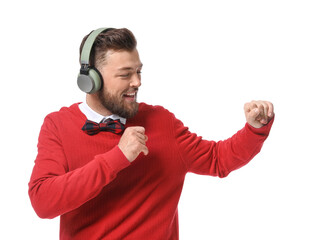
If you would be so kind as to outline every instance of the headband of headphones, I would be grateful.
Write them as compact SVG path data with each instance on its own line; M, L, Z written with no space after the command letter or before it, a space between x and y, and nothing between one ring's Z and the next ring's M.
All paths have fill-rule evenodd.
M100 28L95 30L88 36L88 37L86 40L82 49L81 56L81 63L82 65L85 64L89 65L90 57L91 50L95 41L95 40L99 34L107 30L109 28Z
M78 76L77 81L78 86L83 92L88 93L94 93L98 91L101 87L102 83L102 79L101 75L98 71L97 69L93 68L93 66L90 66L90 54L94 43L98 35L103 32L107 30L109 30L109 28L101 28L94 30L87 38L82 49L80 63L81 63L81 67L80 72Z

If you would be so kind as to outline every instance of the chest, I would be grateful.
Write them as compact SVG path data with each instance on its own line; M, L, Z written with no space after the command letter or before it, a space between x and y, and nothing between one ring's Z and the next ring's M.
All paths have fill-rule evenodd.
M136 172L139 179L140 178L147 174L145 173L150 172L152 176L156 175L161 176L168 177L174 174L180 174L184 169L181 159L180 154L177 150L175 139L171 135L169 132L147 127L146 130L146 134L148 137L146 144L149 150L149 154L145 156L141 153L137 158L125 172ZM109 151L119 143L121 135L114 134L109 132L101 132L96 135L90 136L80 130L81 131L72 131L70 138L66 138L63 143L65 156L66 156L69 171L71 171L84 166L94 159L96 155L103 154Z

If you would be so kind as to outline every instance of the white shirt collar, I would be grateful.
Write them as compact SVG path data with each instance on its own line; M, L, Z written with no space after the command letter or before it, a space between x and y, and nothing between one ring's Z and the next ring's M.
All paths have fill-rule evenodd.
M82 102L84 103L79 104L79 108L81 111L86 117L89 120L99 123L109 118L114 119L112 120L120 119L121 123L126 124L126 118L123 118L119 116L114 114L109 116L104 116L96 112L88 106L86 102Z

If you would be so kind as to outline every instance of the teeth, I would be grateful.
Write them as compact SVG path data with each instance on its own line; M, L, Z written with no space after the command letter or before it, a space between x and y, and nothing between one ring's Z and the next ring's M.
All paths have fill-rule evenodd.
M135 96L135 93L127 93L124 95L129 96Z

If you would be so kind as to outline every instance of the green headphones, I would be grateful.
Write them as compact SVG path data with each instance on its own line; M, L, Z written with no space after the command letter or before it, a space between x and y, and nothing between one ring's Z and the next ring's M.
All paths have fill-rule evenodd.
M109 29L110 28L100 28L95 30L90 34L86 40L82 49L80 63L81 61L81 67L79 75L78 73L77 83L78 87L84 92L89 94L97 92L101 88L102 84L102 77L98 70L97 69L90 66L90 53L96 38L101 33Z

